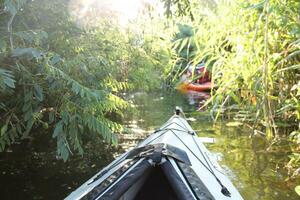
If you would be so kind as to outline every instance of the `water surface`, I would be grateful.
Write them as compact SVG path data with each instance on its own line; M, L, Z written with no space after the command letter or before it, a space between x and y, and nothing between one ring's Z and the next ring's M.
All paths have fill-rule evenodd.
M86 150L84 157L74 155L67 163L57 160L55 154L55 142L51 142L51 133L39 133L35 139L9 148L7 152L0 154L0 177L1 199L62 199L81 184L114 159L114 157L132 147L140 140L164 123L172 115L176 105L182 106L190 123L199 136L215 138L215 143L206 145L219 160L226 173L246 200L272 200L299 199L294 191L296 183L300 184L300 180L291 180L287 179L284 163L288 161L287 152L290 146L284 142L278 144L278 148L284 151L267 151L268 144L262 137L256 136L249 138L251 131L245 126L230 127L227 121L213 123L208 112L195 111L200 98L192 99L177 93L165 95L158 93L151 94L137 93L128 97L136 106L134 110L127 113L123 122L128 128L127 133L120 136L120 144L117 148L105 144L100 140L87 139Z

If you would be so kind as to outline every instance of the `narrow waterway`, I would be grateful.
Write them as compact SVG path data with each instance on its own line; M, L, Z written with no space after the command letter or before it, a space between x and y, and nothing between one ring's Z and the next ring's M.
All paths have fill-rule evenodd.
M87 141L85 156L73 156L66 164L55 158L55 142L48 142L51 138L51 133L38 134L37 139L13 146L5 152L0 154L0 177L1 199L61 199L114 159L119 154L134 146L140 140L164 123L172 115L176 105L182 106L187 118L200 137L214 138L214 143L205 144L219 160L222 167L246 200L256 200L299 199L294 191L297 180L290 180L286 178L286 170L283 165L288 160L286 151L267 151L268 144L262 137L249 137L251 131L245 126L232 123L228 121L213 123L209 113L196 111L196 106L199 100L176 93L165 95L158 93L151 94L141 93L136 93L127 98L134 103L134 109L126 114L123 123L127 127L126 132L120 136L120 144L117 148L106 145L99 140ZM279 144L280 149L288 149L288 144L283 142Z

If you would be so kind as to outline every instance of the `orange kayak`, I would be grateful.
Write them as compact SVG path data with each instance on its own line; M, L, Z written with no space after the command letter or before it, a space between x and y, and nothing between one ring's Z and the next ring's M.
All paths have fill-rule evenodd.
M200 83L202 84L194 83L188 83L184 82L177 86L177 89L184 92L189 91L198 91L196 92L208 91L212 89L212 83L210 82Z

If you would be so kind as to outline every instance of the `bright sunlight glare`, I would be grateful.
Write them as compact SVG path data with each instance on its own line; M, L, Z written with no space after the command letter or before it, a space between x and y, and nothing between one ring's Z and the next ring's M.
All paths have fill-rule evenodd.
M126 25L128 22L133 20L137 18L139 13L146 5L150 5L155 6L159 9L161 8L157 7L159 0L71 0L69 7L70 12L77 20L79 24L86 24L87 20L95 23L96 19L103 17L110 17L115 16L119 19L119 24L122 26Z
M140 9L142 5L142 0L112 0L112 8L121 13L126 20L131 20L136 18Z

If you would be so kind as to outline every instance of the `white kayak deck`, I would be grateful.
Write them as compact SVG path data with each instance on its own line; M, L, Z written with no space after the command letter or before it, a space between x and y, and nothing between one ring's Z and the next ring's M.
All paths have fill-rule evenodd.
M226 175L222 173L222 169L219 165L215 159L203 144L200 138L195 134L191 134L195 132L194 131L184 118L178 115L174 115L155 133L151 135L146 139L140 143L137 147L143 146L147 144L163 143L171 145L183 150L187 153L192 165L191 166L196 173L215 199L220 200L232 199L237 200L243 199L235 187L231 182ZM231 194L231 197L224 196L221 192L221 186L213 175L210 171L211 169L215 175L228 190Z
M136 148L151 145L162 143L173 146L186 152L187 155L191 163L191 168L197 175L210 193L213 198L217 200L239 200L243 199L237 190L225 174L223 174L221 168L215 159L203 144L197 135L196 135L191 127L184 118L178 115L174 115L159 129L152 134L147 138L138 144ZM128 151L115 160L113 162L98 173L73 192L66 198L67 200L80 199L95 188L96 186L100 184L117 170L121 168L126 161L125 158L130 151ZM177 170L180 177L182 176L173 158L170 157L169 159L176 171ZM221 184L226 187L230 193L230 197L225 195L221 192L222 187ZM95 199L101 199L101 194L100 196ZM139 163L139 160L133 167ZM125 174L122 176L126 176L126 172ZM200 198L194 197L196 199Z

